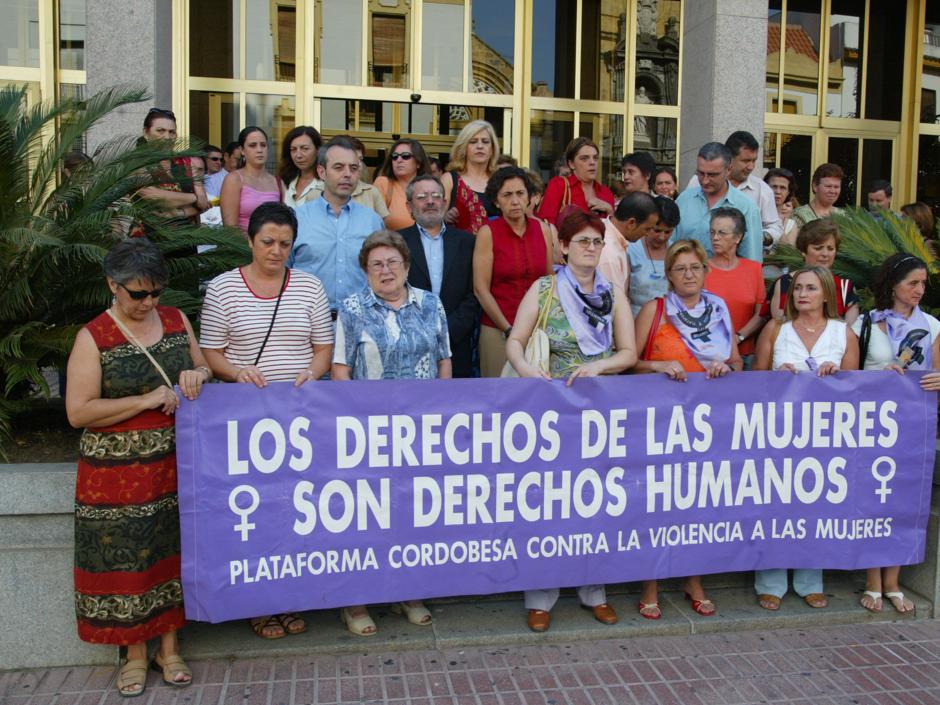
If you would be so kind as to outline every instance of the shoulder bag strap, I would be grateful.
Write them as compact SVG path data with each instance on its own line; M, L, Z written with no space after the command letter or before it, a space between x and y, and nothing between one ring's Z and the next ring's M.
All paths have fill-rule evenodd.
M557 278L556 275L551 275L551 287L546 299L543 303L540 310L536 325L536 328L543 329L547 326L547 322L549 313L555 293L556 289Z
M563 209L571 204L571 190L570 183L567 177L562 177L564 184L564 192L561 204L559 211L563 210Z
M664 306L665 302L663 297L656 298L656 307L653 321L647 339L643 355L643 360L649 360L652 352L653 342L655 335L659 328L664 311Z
M282 296L286 286L288 275L288 268L285 267L284 274L273 314L266 334L260 348L253 365L256 366L260 360L270 335L272 331Z
M865 360L867 359L867 354L870 342L872 323L871 311L864 314L859 337L859 369L864 369Z
M137 349L145 355L155 368L163 379L168 387L172 389L174 385L163 368L150 353L120 320L118 320L109 310L106 311L122 333Z
M460 180L458 175L454 170L447 173L450 173L452 185L448 206L448 210L456 207L457 197L457 191L459 187Z

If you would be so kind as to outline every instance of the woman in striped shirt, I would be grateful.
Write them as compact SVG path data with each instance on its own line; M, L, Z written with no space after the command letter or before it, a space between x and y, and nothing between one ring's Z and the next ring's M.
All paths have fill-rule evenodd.
M253 259L247 266L221 274L210 282L202 308L200 345L214 376L224 381L250 383L263 388L270 382L291 381L297 386L324 376L330 369L333 345L333 330L328 300L321 282L312 275L285 267L296 236L297 222L293 210L281 203L264 203L254 210L247 230ZM259 617L252 620L252 626L257 636L272 639L306 630L303 620L293 613Z

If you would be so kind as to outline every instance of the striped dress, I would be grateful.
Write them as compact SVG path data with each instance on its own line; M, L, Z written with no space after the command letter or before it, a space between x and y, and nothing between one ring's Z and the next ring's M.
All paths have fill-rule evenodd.
M267 381L293 381L298 373L310 365L313 358L313 344L333 344L333 329L328 299L319 278L296 269L290 269L274 325L258 365ZM269 327L278 297L262 297L253 293L240 268L219 275L210 282L204 301L201 316L200 346L204 348L222 350L226 359L237 367L253 365Z
M180 578L180 536L177 491L174 418L156 410L148 410L112 426L85 429L81 439L76 489L74 588L79 637L86 642L123 645L135 644L179 628L185 623ZM101 398L116 398L145 394L165 383L150 361L127 340L106 312L86 325L100 352L102 376ZM157 307L165 335L148 349L174 382L182 371L192 368L188 334L178 309Z

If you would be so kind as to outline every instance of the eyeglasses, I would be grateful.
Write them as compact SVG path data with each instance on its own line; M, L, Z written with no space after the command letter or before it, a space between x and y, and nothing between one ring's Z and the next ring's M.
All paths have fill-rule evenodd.
M391 157L392 161L396 161L400 159L405 161L413 159L413 153L409 152L392 152Z
M670 271L683 277L690 273L696 276L700 275L704 270L704 266L700 264L694 265L673 266Z
M145 290L139 290L131 289L121 283L117 285L124 289L133 300L141 301L145 299L149 296L155 299L159 298L165 290L164 288L156 289L151 291Z
M734 236L738 234L733 231L715 230L710 230L710 237L725 237Z
M396 272L400 270L405 262L402 259L394 258L384 261L373 261L368 263L367 266L369 271L375 273L380 273L387 267L390 272Z
M207 160L210 161L216 162L220 162L222 161L222 157L207 157Z
M570 241L572 245L577 245L585 249L593 248L601 248L604 244L604 240L601 238L575 238Z
M174 113L170 110L158 108L154 107L149 110L146 117L150 117L152 115L160 115L176 121L176 117Z
M445 198L442 193L419 193L413 195L412 199L415 201L422 202L430 200L433 201L441 201Z

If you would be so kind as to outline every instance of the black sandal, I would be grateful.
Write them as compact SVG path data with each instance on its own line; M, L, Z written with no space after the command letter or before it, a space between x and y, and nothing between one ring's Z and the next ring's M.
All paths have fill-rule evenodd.
M302 633L306 631L306 625L304 620L294 613L279 614L274 617L286 633L292 635Z
M270 640L282 638L286 636L286 632L277 615L271 615L269 616L259 617L255 618L250 621L251 626L255 634L261 638ZM277 628L280 633L266 633L266 631L272 628Z

